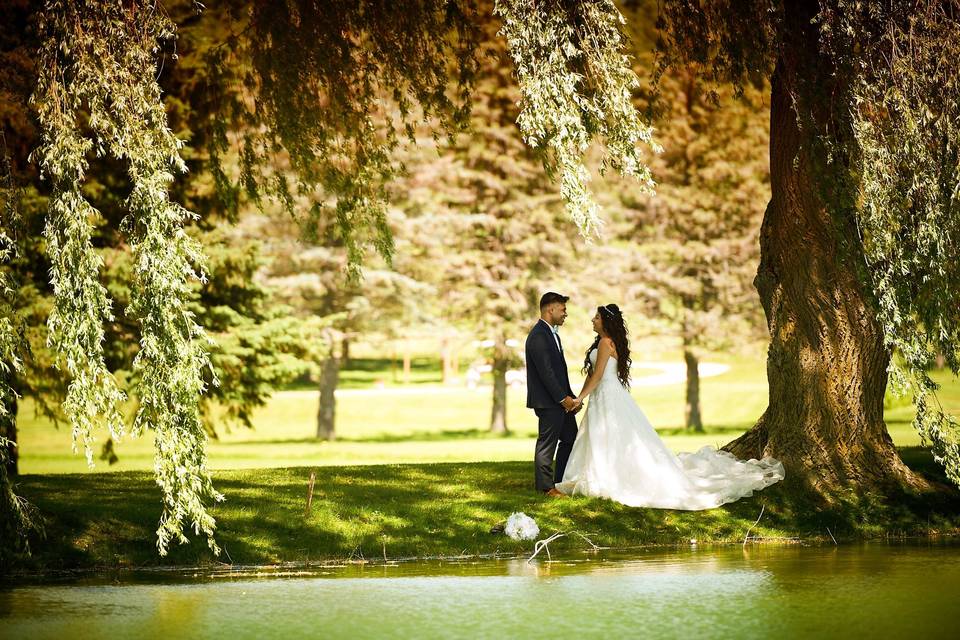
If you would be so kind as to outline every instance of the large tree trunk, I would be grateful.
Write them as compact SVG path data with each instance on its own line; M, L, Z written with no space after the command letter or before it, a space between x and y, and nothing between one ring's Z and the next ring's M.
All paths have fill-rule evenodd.
M856 272L863 259L859 243L846 241L857 237L851 207L845 207L836 190L843 183L843 163L829 164L815 127L799 127L791 92L822 122L837 84L844 81L819 54L816 27L809 22L816 10L816 1L786 3L785 40L772 80L770 155L772 196L761 229L761 260L755 282L765 312L771 340L767 361L770 404L753 429L725 447L741 458L773 456L784 462L788 483L828 498L844 490L922 489L926 484L902 463L883 421L883 401L890 355L883 345L881 325Z
M689 349L684 348L684 358L686 365L686 393L685 416L685 425L688 430L692 430L696 432L704 432L701 414L700 403L700 382L698 366L698 359Z
M317 417L317 427L316 438L331 441L335 439L335 416L336 408L335 393L338 383L340 364L340 359L332 351L330 355L325 361L322 366L319 386L320 396L319 407Z
M506 375L510 360L510 356L505 337L499 335L494 346L494 352L492 369L493 379L493 397L490 432L504 434L508 432L506 413L507 390Z

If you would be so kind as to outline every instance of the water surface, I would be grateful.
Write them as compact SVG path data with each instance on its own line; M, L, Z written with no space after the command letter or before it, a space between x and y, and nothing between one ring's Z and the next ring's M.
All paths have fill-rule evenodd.
M764 638L867 637L958 638L954 608L960 589L960 545L869 545L832 547L772 546L720 547L685 550L639 550L628 553L569 554L552 562L518 560L446 561L300 569L200 572L132 573L76 579L64 584L20 584L0 589L0 638L231 638L598 638Z

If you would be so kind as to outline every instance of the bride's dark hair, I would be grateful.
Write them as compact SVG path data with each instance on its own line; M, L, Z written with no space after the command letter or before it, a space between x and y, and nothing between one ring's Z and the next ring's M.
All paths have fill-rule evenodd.
M631 362L629 346L628 331L622 314L618 306L613 303L598 307L598 313L604 330L607 335L614 343L616 350L617 377L625 387L630 387L630 370ZM598 346L601 339L599 333L591 346L587 349L582 374L589 376L593 371L593 366L589 356L591 351Z

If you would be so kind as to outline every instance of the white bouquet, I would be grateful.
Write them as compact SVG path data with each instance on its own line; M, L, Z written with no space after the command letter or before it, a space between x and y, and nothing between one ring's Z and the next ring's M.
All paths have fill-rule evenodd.
M534 540L538 536L540 531L538 526L532 518L521 512L517 512L510 515L507 520L504 531L511 539L518 540Z

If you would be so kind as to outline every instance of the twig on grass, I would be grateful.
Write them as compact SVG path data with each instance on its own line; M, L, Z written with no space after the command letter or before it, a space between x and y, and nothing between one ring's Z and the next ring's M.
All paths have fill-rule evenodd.
M311 471L308 488L307 498L305 511L304 516L306 517L310 516L315 483L316 471Z
M759 522L762 517L765 508L765 504L763 504L759 515L757 519L754 523L748 530L745 536L742 546L745 548L749 535L752 530Z

